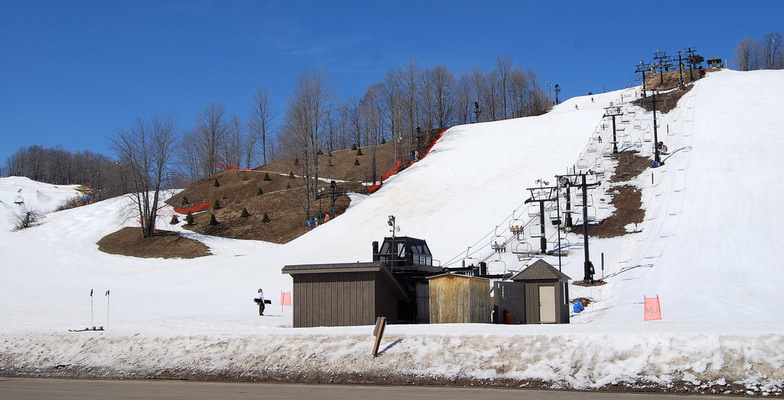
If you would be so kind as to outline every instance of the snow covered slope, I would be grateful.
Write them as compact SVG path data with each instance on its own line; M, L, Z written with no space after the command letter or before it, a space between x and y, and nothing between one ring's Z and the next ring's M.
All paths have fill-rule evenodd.
M544 116L454 127L448 131L425 159L390 180L373 196L359 196L346 213L286 245L192 236L206 242L216 255L193 260L137 259L100 253L94 243L103 236L133 222L125 197L48 215L43 225L19 232L0 230L0 372L55 371L56 364L71 364L81 373L94 367L112 377L170 369L204 373L234 369L258 371L260 361L276 370L310 371L327 365L332 373L420 374L473 379L543 380L559 387L596 388L617 383L633 386L645 381L661 387L720 388L730 384L760 393L780 394L784 383L784 317L776 311L778 283L784 278L781 224L784 220L778 199L784 191L775 166L782 148L784 75L782 71L733 72L721 70L698 82L673 111L659 116L659 137L673 153L661 168L647 170L631 183L641 189L645 216L634 233L619 238L591 240L591 259L607 285L587 288L570 285L571 297L590 297L594 302L569 325L543 326L428 325L388 327L390 346L376 364L366 361L371 327L291 329L291 308L277 306L277 293L292 290L291 278L280 271L285 264L370 261L372 241L388 236L387 216L394 215L401 231L396 234L426 238L436 259L449 266L486 260L494 271L516 271L535 259L515 255L512 249L538 245L533 213L524 202L539 179L554 184L554 175L574 171L610 171L615 164L608 154L611 133L602 115L611 102L625 111L621 146L650 156L652 114L630 104L640 93L636 88L568 100ZM584 276L581 238L572 232L562 239L576 245L561 261L564 273L579 281ZM643 323L643 296L660 296L664 321ZM259 286L275 301L266 318L257 317L251 299ZM591 192L597 219L609 216L606 182ZM2 202L12 208L18 181L1 178ZM108 325L109 331L85 337L66 332L89 325ZM510 251L496 256L489 247L493 241L506 242ZM523 238L512 237L509 226L525 225ZM548 248L554 247L554 229L547 225ZM556 257L544 256L549 263L559 265Z

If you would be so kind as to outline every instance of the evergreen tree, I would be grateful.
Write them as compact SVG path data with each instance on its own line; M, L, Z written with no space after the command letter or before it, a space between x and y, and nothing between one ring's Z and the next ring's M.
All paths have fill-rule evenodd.
M218 199L214 200L212 208L216 210L221 209L221 207L220 203Z
M177 215L172 215L170 222L171 225L175 225L179 223L180 222Z
M243 208L241 213L240 217L245 218L249 217L250 215L247 209L248 208Z
M208 224L211 225L217 225L218 223L214 214L211 214L211 216Z
M271 221L271 220L267 214L268 213L264 213L262 219L262 223L272 222Z
M194 225L194 220L193 216L191 212L188 212L185 218L186 225L190 225L188 226Z
M218 180L216 178L214 181L214 187L219 187L221 186Z

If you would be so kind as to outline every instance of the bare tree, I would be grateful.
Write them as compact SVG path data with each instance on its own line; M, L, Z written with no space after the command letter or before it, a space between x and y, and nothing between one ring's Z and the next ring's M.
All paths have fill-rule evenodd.
M219 157L220 148L227 134L228 126L225 115L225 106L214 102L210 102L201 115L197 116L196 128L194 132L193 143L188 143L196 153L200 160L202 176L210 175L218 171L217 164L221 161Z
M761 47L758 41L750 37L739 40L734 52L734 58L733 60L736 68L740 71L748 71L755 70L760 68L759 55L761 51Z
M169 177L170 167L172 155L176 141L175 132L175 121L170 117L156 117L147 122L137 118L127 129L120 128L112 139L112 146L119 160L127 169L127 178L131 184L133 192L129 195L133 201L138 212L144 238L150 238L155 231L156 219L160 201L160 193Z
M510 76L512 71L513 61L507 56L497 58L496 67L496 71L497 85L501 100L500 118L503 119L508 118L510 113L508 103Z
M317 70L315 71L303 71L296 80L294 90L290 98L286 114L285 133L289 138L287 142L294 145L296 153L300 158L305 186L306 206L305 213L306 219L311 217L311 203L315 199L318 189L319 166L318 161L318 153L321 149L323 130L329 106L330 94L323 71Z
M781 69L784 65L784 52L782 51L784 48L784 35L778 32L772 32L763 36L762 43L763 60L765 69Z
M270 132L271 123L274 118L274 114L268 88L258 87L254 94L253 104L251 110L249 124L249 135L256 141L260 142L262 154L262 164L268 164L267 155L269 154L268 143L268 135Z

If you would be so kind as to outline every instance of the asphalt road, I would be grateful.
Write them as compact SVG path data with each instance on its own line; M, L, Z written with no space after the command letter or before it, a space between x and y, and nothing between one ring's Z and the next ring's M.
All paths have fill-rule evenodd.
M691 396L642 393L608 393L503 389L400 386L311 385L293 384L200 382L155 380L96 380L0 377L0 399L9 400L72 399L76 400L107 399L185 399L189 400L238 399L314 399L337 400L355 399L392 400L447 400L480 399L484 400L507 399L527 400L618 399L648 400L693 398L702 400L715 399L724 399L728 397L699 395Z

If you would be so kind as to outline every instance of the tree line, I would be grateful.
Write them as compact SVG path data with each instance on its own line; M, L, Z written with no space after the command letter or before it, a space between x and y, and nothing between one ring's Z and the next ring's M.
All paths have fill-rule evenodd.
M260 87L255 90L246 118L227 113L225 105L211 101L196 118L193 125L177 136L175 123L175 144L168 166L167 183L179 185L210 175L225 166L255 167L275 160L298 157L302 162L303 174L310 179L318 177L317 153L345 149L355 146L371 146L394 140L399 159L407 157L416 150L418 131L463 124L542 114L550 108L551 101L542 89L533 70L525 70L515 65L509 57L500 57L491 71L482 71L478 67L457 76L443 65L423 69L413 60L387 72L383 81L370 85L362 96L338 102L324 70L305 70L299 74L280 122L275 114L268 87ZM56 184L85 184L107 195L117 195L133 190L122 155L118 153L115 159L88 151L72 153L59 147L51 148L35 145L20 149L6 160L5 173ZM119 130L112 137L122 136L122 131L135 130L145 121L134 121ZM308 184L308 191L314 193L315 187Z
M772 32L765 35L759 40L749 37L740 40L735 48L733 61L735 68L741 71L748 71L764 69L784 69L784 36L779 32Z

